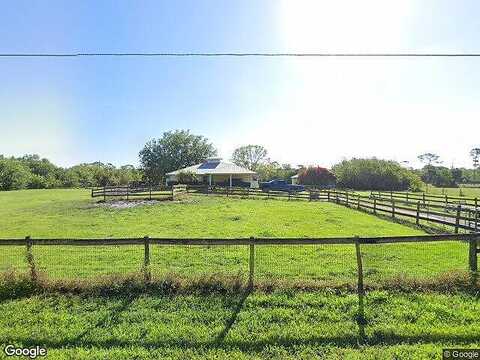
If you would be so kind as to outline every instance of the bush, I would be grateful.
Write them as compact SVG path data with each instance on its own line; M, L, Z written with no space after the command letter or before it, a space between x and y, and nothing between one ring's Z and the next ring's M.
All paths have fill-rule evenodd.
M404 190L419 191L423 184L419 176L412 171L401 166L397 162L377 159L376 158L366 159L355 159L345 160L333 167L333 171L336 175L338 187L349 188L357 190L392 190L397 191Z
M316 166L318 167L310 167L302 169L299 174L298 180L300 184L306 185L310 185L322 187L329 187L334 186L336 182L336 178L334 174L327 169L322 167Z
M193 184L198 182L198 178L196 174L194 172L190 171L180 171L177 175L177 182L181 184Z

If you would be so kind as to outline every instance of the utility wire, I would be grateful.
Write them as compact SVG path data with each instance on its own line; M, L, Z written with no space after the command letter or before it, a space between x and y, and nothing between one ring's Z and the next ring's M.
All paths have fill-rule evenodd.
M161 53L139 52L124 52L119 53L0 53L0 57L5 58L14 58L21 57L28 58L32 57L35 58L78 57L480 57L480 53L267 53L259 52L245 53L235 52L209 53L201 52L197 53L165 52Z

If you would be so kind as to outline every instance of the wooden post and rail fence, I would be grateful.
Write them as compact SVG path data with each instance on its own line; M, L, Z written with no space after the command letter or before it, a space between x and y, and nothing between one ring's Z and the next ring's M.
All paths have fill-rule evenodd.
M480 231L480 210L477 198L462 198L450 196L441 196L402 192L388 192L372 191L369 196L349 191L322 189L318 190L312 189L302 192L263 191L259 189L209 186L201 185L175 185L170 187L162 186L117 186L91 189L91 197L101 197L105 200L110 197L127 197L128 199L139 198L175 200L181 193L233 196L256 199L256 198L317 201L326 201L362 210L371 211L374 215L381 214L389 215L393 218L401 217L415 219L415 224L420 225L420 221L439 224L452 227L457 234L461 230L476 232Z
M26 245L26 258L32 282L36 282L38 278L34 255L32 249L36 245L65 246L103 246L144 245L144 256L142 270L145 284L149 284L151 280L150 259L150 245L178 245L219 246L231 246L247 245L249 250L248 279L248 288L251 292L254 287L255 265L255 247L274 244L279 245L331 245L340 244L344 245L351 244L355 245L355 250L357 265L357 287L358 303L357 322L360 328L361 337L364 338L365 315L364 310L365 305L364 300L365 296L364 277L361 248L361 244L377 245L375 244L410 243L452 241L465 241L469 242L468 253L468 267L471 273L472 285L475 286L478 273L478 257L480 242L480 234L466 234L458 235L447 234L443 235L410 236L396 237L362 238L357 236L352 238L288 238L284 239L258 238L251 237L247 239L180 239L152 238L148 237L128 239L32 239L29 235L24 239L8 239L0 240L0 246L11 246Z
M33 252L33 248L38 245L45 246L112 246L143 245L144 249L143 262L141 266L145 282L149 282L151 278L150 265L150 246L155 245L184 246L237 246L246 245L249 250L249 286L253 286L254 282L255 260L255 248L264 245L289 245L293 246L316 245L355 245L357 249L357 254L361 245L374 245L408 243L435 243L447 241L457 242L459 241L468 242L468 269L472 272L478 272L478 257L480 242L480 234L449 234L391 237L358 237L320 238L241 238L237 239L217 238L206 239L198 238L181 239L167 238L154 238L147 236L140 238L96 239L34 239L28 236L23 239L0 239L0 246L26 246L26 260L32 281L37 281L37 269Z

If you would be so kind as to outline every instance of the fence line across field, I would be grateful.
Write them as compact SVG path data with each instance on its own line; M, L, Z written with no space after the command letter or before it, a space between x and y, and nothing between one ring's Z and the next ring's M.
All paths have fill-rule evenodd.
M221 187L198 185L149 186L127 186L108 186L101 188L92 188L92 197L103 197L104 201L110 197L124 197L128 200L133 197L150 199L157 198L172 200L184 193L191 194L234 196L250 198L277 198L287 200L325 201L363 210L369 210L375 214L379 212L391 215L392 219L398 216L415 219L417 226L422 221L453 227L456 234L461 229L477 233L480 228L480 211L477 198L465 198L463 203L455 200L455 197L446 197L441 200L436 196L412 193L388 192L372 192L368 195L363 195L345 190L327 189L310 189L304 192L265 191L258 189L231 187Z
M66 246L111 246L144 245L144 257L142 265L145 279L151 279L151 274L149 269L150 261L150 245L158 245L183 246L187 245L208 246L236 246L243 245L249 248L249 282L253 284L255 261L255 247L271 245L353 245L357 248L362 245L374 245L408 243L435 243L447 241L463 241L469 243L468 254L468 269L475 273L478 269L478 257L480 241L480 233L472 234L449 234L391 237L361 237L317 238L240 238L236 239L218 238L193 238L187 239L143 237L135 238L101 239L34 239L28 236L24 239L0 239L0 246L26 246L26 261L30 270L32 280L37 280L37 272L33 250L34 246Z

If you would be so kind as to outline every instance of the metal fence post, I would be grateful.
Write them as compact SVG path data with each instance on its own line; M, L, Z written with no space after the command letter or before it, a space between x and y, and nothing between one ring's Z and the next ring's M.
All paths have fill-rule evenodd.
M31 280L34 282L36 282L38 278L35 263L33 254L32 250L33 242L30 236L26 236L25 238L26 244L26 258L29 268Z
M145 282L149 282L151 281L150 262L150 252L149 245L150 241L148 236L144 236L144 265L143 263L144 280Z
M254 237L250 237L251 242L249 246L249 280L248 284L249 288L253 288L254 282L254 272L255 256L255 252Z

